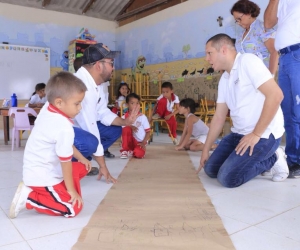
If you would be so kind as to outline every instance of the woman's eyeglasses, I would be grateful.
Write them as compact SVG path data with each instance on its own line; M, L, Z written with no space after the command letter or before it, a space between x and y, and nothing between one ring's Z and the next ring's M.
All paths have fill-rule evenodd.
M244 14L241 15L241 16L235 19L235 23L237 23L241 22L241 20Z

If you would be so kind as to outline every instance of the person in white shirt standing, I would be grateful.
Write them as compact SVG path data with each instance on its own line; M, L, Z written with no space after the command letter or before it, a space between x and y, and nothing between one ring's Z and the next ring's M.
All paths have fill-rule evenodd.
M290 173L288 178L300 178L300 81L299 83L300 75L300 0L269 0L269 3L265 12L264 19L265 28L271 28L278 24L275 40L275 47L279 54L279 62L278 83L283 92L284 96L281 106L284 116L284 123L286 134L286 145L285 152L287 156L287 161Z
M245 183L259 175L267 171L271 172L273 181L282 181L286 179L288 175L288 169L283 150L279 147L282 136L284 132L283 121L283 115L280 106L283 96L282 92L274 80L270 72L261 59L250 53L241 54L237 52L231 38L225 34L217 34L208 40L206 44L206 59L212 66L215 71L225 70L222 76L219 83L217 104L215 114L212 120L206 141L202 153L198 172L204 167L205 173L212 178L217 178L222 185L230 188L237 187ZM230 115L232 119L233 125L231 129L231 133L224 137L209 158L209 151L215 141L221 132L228 112L230 108Z
M112 112L107 106L107 96L102 85L104 83L111 80L114 67L114 58L121 53L118 51L112 51L106 46L99 42L98 44L90 45L84 52L82 59L83 64L74 75L83 81L87 88L85 96L82 102L82 110L75 118L75 125L74 129L75 133L74 145L88 160L94 158L100 167L98 178L99 180L103 174L107 181L117 182L110 174L107 168L104 157L104 149L106 149L120 137L122 129L121 126L130 126L136 119L140 108L135 109L128 118L122 119Z

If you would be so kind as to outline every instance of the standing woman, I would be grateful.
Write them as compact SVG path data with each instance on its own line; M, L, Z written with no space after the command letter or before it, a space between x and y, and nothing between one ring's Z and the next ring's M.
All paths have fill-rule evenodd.
M274 76L277 70L278 64L278 54L275 49L274 45L276 30L272 28L272 29L265 30L263 22L257 19L258 15L260 14L260 10L259 6L255 3L251 1L247 0L240 0L235 3L231 9L231 13L236 21L244 30L237 36L235 45L237 52L244 53L252 53L256 55L263 60L264 64L268 67L272 75Z

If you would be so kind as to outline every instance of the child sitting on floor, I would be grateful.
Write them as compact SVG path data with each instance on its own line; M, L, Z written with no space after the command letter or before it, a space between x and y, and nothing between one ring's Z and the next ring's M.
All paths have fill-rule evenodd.
M145 156L146 146L150 137L150 126L147 117L142 113L136 120L132 126L127 126L122 128L122 149L120 150L121 154L120 159L126 159L131 156L138 158L142 158ZM135 107L140 104L140 97L134 93L130 93L126 98L126 102L128 106L128 112L124 114L122 118L126 118Z
M195 102L192 98L187 98L180 101L179 108L179 114L185 115L185 123L183 132L178 146L175 147L176 150L180 150L182 149L194 151L202 151L205 143L209 128L200 118L194 115L195 109ZM215 149L218 145L214 143L211 149Z
M46 92L48 101L40 112L36 120L35 125L25 147L23 163L23 181L19 184L11 205L9 215L10 218L15 218L22 209L34 209L38 212L50 215L56 215L68 217L75 217L81 210L83 205L80 186L80 179L84 177L91 168L90 162L85 158L81 154L74 146L74 132L72 119L81 111L81 102L87 89L84 83L72 74L67 72L60 72L49 79L46 89ZM73 155L79 162L71 162Z
M115 103L115 107L112 108L112 112L116 113L117 115L121 108L121 105L123 105L123 112L124 114L127 110L127 104L123 102L126 101L126 96L129 94L130 90L128 84L124 82L121 82L119 85L118 89L117 98Z
M173 87L171 83L169 82L163 82L161 88L162 94L157 98L157 102L153 109L155 113L152 117L153 120L164 118L166 121L170 129L172 135L174 139L174 143L177 145L178 144L176 131L177 129L176 115L178 112L179 99L178 96L173 93ZM174 111L174 107L175 105L175 109Z

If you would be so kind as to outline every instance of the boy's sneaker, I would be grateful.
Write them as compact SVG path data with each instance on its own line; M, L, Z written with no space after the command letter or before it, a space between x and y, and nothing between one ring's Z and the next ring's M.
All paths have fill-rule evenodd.
M178 144L179 146L179 143L176 137L175 139L174 137L173 144L177 146Z
M26 202L29 194L32 190L32 189L26 186L25 186L23 182L20 182L20 183L15 194L12 202L11 205L9 213L9 217L12 219L16 217L21 210L26 208Z
M122 151L121 154L120 158L123 159L127 159L128 157L128 152L126 151Z
M266 171L264 171L264 172L260 174L263 176L272 176L272 171L270 170Z
M132 157L133 155L133 150L132 152L131 150L127 152L128 157Z
M158 116L160 115L156 113L156 114L153 115L152 118L154 120L160 119L162 117Z
M277 156L277 160L271 170L272 176L273 174L272 180L276 182L284 181L288 176L289 174L289 169L286 160L284 151L280 146L276 151Z

